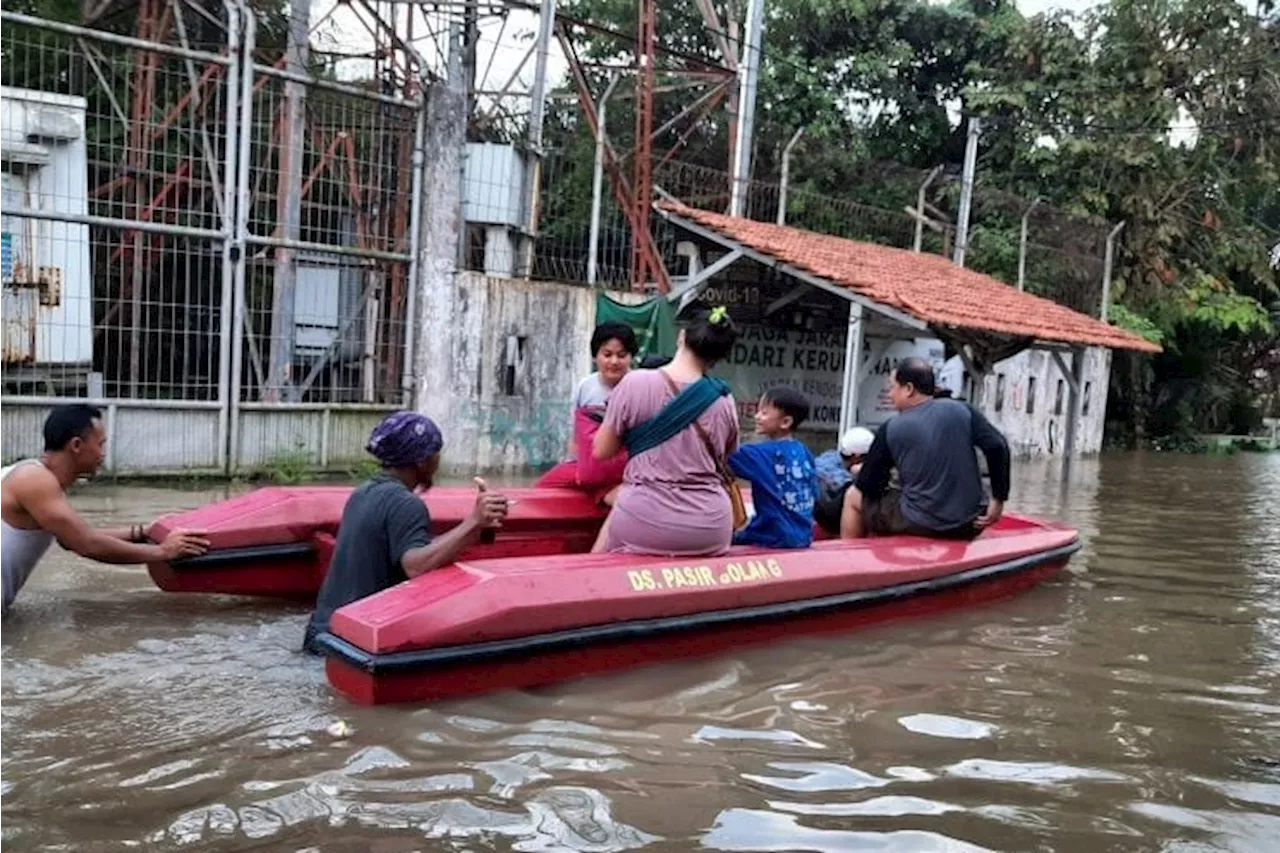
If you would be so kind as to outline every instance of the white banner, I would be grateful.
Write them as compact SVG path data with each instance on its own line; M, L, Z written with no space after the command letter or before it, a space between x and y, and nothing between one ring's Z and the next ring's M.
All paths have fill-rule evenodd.
M776 329L758 325L747 325L729 358L716 367L713 374L731 384L741 418L750 418L754 413L760 396L765 390L778 385L791 385L806 395L811 405L810 420L804 425L808 430L836 432L839 427L844 370L845 336L841 334ZM928 358L939 372L943 366L944 346L935 339L896 340L865 338L864 357L875 356L875 362L859 387L859 424L877 425L893 414L887 395L889 375L900 361L913 355Z

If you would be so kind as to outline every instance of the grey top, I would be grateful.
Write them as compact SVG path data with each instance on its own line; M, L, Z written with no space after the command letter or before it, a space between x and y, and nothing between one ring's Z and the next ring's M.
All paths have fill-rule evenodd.
M598 372L594 372L580 381L575 391L573 402L574 409L586 407L604 407L613 388L604 384Z
M335 610L407 580L400 562L407 551L427 545L431 540L428 512L424 502L399 480L387 473L380 473L354 490L345 505L331 565L317 597L316 608L307 627L305 647L311 649L314 635L328 630L330 618Z
M981 449L987 459L993 499L1003 501L1008 499L1010 483L1010 455L1006 440L977 409L964 402L950 399L932 399L896 415L880 428L855 483L864 496L874 499L884 494L889 487L891 471L896 467L900 481L902 514L910 524L932 531L946 532L970 523L981 514L984 497L982 481L974 448Z
M2 578L3 601L2 612L7 612L18 592L25 584L54 539L53 534L41 529L25 529L13 527L0 519L0 574ZM38 460L23 460L0 470L0 482L21 465L41 464Z

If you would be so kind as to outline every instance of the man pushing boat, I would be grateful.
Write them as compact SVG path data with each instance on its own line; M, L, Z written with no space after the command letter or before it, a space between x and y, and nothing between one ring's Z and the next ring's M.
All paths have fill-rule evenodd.
M477 481L479 489L472 512L451 530L433 539L427 507L414 491L430 488L439 468L444 439L434 421L416 412L401 411L389 415L373 430L366 449L381 463L381 470L352 493L344 508L331 564L317 597L316 608L307 627L303 649L316 654L315 636L328 630L330 619L335 610L429 571L455 562L462 550L480 539L485 530L499 527L508 514L509 502L505 496L487 491L482 480Z
M2 505L0 512L0 567L3 579L3 613L7 610L55 538L68 550L95 561L113 564L132 564L173 560L205 553L209 543L201 532L174 530L158 545L150 543L143 525L114 530L95 530L84 521L67 500L66 489L80 478L94 475L105 459L106 434L100 409L84 404L54 406L43 427L44 452L41 458L20 461L0 470Z

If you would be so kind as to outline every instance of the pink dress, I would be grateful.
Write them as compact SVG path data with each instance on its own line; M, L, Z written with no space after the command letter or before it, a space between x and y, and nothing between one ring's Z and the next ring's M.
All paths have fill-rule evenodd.
M719 555L727 550L732 540L732 508L709 452L693 425L666 442L629 459L625 468L623 487L613 508L605 543L608 552L673 556ZM660 370L633 370L616 386L608 402L605 423L620 436L657 413L674 396ZM739 429L736 405L731 395L716 401L698 420L718 450L726 455L738 446Z

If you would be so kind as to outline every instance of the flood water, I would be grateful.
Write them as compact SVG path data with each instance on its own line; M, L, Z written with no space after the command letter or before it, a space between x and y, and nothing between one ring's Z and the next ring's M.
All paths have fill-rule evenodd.
M1080 528L1085 547L1060 578L1019 597L972 610L554 686L426 706L356 707L329 692L320 664L297 653L307 612L278 603L160 593L140 569L107 567L52 552L3 624L3 845L5 850L516 851L1055 851L1280 851L1280 454L1229 457L1115 456L1078 463L1065 493L1051 465L1019 464L1012 508L1066 521ZM75 502L95 524L130 523L221 496L134 486L96 486L77 493ZM343 738L326 732L339 719L354 730Z

